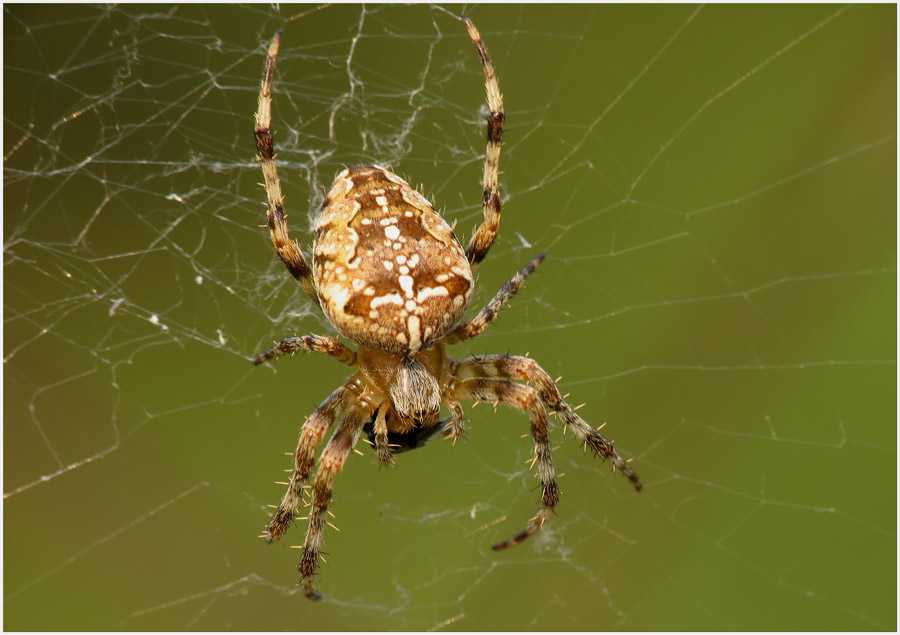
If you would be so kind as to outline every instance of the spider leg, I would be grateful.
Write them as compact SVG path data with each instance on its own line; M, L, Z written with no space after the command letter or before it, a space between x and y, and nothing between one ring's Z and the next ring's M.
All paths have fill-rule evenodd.
M637 491L642 490L642 484L637 475L615 450L613 443L584 421L567 402L563 400L555 383L550 377L534 360L525 357L509 356L485 356L465 360L457 364L455 374L459 377L489 377L508 378L532 382L537 389L544 404L559 416L565 426L572 430L577 439L590 448L598 455L607 459L631 481Z
M316 447L339 414L346 409L350 401L357 395L353 378L331 394L305 422L302 427L295 455L295 466L286 493L267 526L266 542L272 542L285 532L302 500L302 492L314 465L314 455Z
M286 338L280 341L276 346L261 354L254 359L254 364L258 365L284 354L293 354L301 350L323 353L339 361L351 366L356 365L356 352L349 348L333 337L316 335L307 335Z
M455 329L445 336L447 343L455 343L473 338L482 333L494 320L502 307L512 296L516 294L524 282L543 260L546 256L542 253L530 261L525 267L504 284L494 297L479 313L475 318L458 325Z
M491 62L477 29L466 16L462 18L469 35L476 48L483 67L485 78L486 98L490 113L487 124L487 144L482 182L483 188L483 207L484 221L477 229L466 250L466 255L473 268L484 259L497 234L500 220L501 204L498 187L499 163L503 125L505 117L502 100L496 76Z
M317 599L321 597L313 586L313 579L316 569L327 523L328 505L332 497L333 483L335 476L342 468L348 456L356 444L365 423L374 408L372 404L367 398L361 398L343 416L336 430L323 451L312 489L312 504L309 516L309 524L302 554L298 566L301 576L300 584L308 598Z
M524 540L540 528L549 516L559 499L559 493L553 464L549 439L549 424L546 412L542 405L537 391L532 387L499 379L483 377L469 377L457 381L452 395L460 400L481 401L492 403L504 403L528 412L531 422L531 430L534 446L534 455L532 461L537 469L537 474L542 486L542 498L544 506L529 522L525 529L506 541L493 546L493 550L502 550L513 546Z
M311 270L296 242L290 239L284 213L284 199L280 186L275 162L271 126L272 104L272 79L280 42L280 30L274 37L268 50L258 100L258 109L255 116L255 132L259 160L261 164L268 204L267 221L272 240L279 257L307 294L315 303L319 303Z

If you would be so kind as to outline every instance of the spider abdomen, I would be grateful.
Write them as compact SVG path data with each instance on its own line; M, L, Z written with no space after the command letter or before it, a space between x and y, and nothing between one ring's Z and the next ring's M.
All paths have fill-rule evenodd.
M427 199L390 171L376 166L362 165L343 170L336 178L324 202L316 225L313 252L313 273L320 303L327 318L341 334L369 348L410 357L444 334L459 320L471 299L473 284L471 269L461 245L451 229Z

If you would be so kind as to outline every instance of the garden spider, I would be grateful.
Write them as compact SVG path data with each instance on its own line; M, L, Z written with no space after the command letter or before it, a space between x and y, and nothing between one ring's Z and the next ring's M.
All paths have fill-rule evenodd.
M313 585L323 540L334 478L366 429L381 463L392 464L394 453L421 445L438 430L454 441L466 432L460 401L504 403L529 413L534 449L532 462L541 483L543 506L522 531L492 548L502 550L520 543L542 526L560 499L551 453L547 406L582 444L608 460L640 490L641 482L607 439L581 419L562 398L553 380L532 358L512 356L481 356L457 361L447 356L444 346L473 338L483 332L544 258L542 253L515 275L473 319L459 323L473 294L473 270L484 258L497 234L501 203L498 188L498 168L504 117L502 99L490 60L475 25L464 16L464 24L480 58L485 77L489 115L483 178L483 221L464 250L453 231L422 195L387 169L368 164L341 171L324 200L316 224L311 269L296 242L289 239L270 131L272 78L281 36L277 33L269 46L259 97L255 134L268 202L267 220L272 240L283 263L339 333L357 344L356 352L331 336L312 335L289 337L255 359L256 364L299 350L319 351L358 370L303 423L288 489L264 533L267 542L279 538L293 520L312 472L316 447L336 420L337 426L321 455L311 490L308 530L298 568L306 597L320 598ZM440 422L439 411L443 403L452 416Z

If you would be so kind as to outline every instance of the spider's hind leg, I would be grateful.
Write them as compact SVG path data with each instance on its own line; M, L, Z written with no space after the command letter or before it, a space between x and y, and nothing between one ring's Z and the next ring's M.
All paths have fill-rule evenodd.
M482 182L483 188L483 197L482 201L484 220L472 237L466 249L466 255L473 269L483 260L497 235L501 212L501 203L499 191L499 164L503 127L505 117L502 99L494 69L478 31L470 20L464 16L463 21L481 60L485 78L486 99L490 114L487 124L487 142Z
M258 107L255 117L255 132L259 160L261 164L264 180L263 185L267 195L267 223L273 244L282 262L299 283L308 296L317 304L319 303L312 272L297 243L290 239L284 209L284 197L280 187L275 160L274 146L271 129L272 117L272 95L273 76L280 44L281 32L279 31L273 38L268 50L258 98Z

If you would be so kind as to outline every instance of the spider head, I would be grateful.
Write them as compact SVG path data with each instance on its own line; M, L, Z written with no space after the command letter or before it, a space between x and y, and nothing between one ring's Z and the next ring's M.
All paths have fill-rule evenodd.
M406 358L399 366L389 389L390 396L394 409L401 418L407 421L427 425L433 425L437 420L441 401L439 385L435 376L416 360Z

